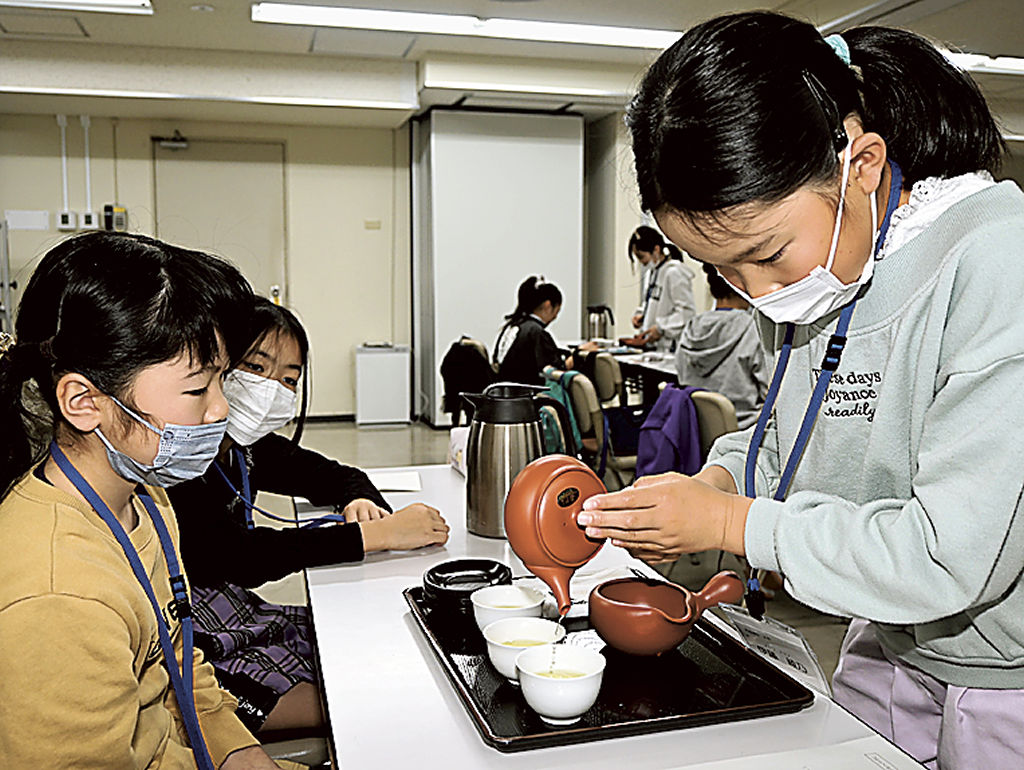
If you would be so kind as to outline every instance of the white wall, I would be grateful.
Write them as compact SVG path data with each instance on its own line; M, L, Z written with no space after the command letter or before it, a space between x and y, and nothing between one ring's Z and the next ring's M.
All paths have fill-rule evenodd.
M491 352L504 315L514 310L518 285L528 276L540 274L560 288L563 296L562 314L549 328L558 340L580 339L581 330L583 197L583 125L581 117L434 110L424 128L417 188L416 227L423 238L417 242L417 295L422 313L418 313L422 336L417 340L422 396L417 405L433 424L444 424L446 419L440 411L440 361L450 344L464 334L482 340Z
M355 411L354 348L367 339L410 343L408 156L406 129L308 127L199 122L94 119L91 132L93 209L116 199L128 208L132 231L153 233L153 165L150 137L179 131L187 137L268 139L285 143L285 192L289 293L288 302L306 322L313 344L313 413L325 415L351 414ZM62 207L59 132L53 116L0 114L0 209L46 209L52 214ZM65 235L54 230L11 232L12 269L20 286L24 286L37 259ZM71 208L84 209L84 171L82 157L82 131L75 116L69 116L68 142ZM366 223L380 222L380 229L367 229Z
M620 112L587 125L586 204L586 304L609 304L613 309L616 322L614 332L616 336L630 336L634 333L629 319L640 302L641 266L631 267L627 254L628 241L635 228L641 224L654 225L653 221L646 221L640 206L633 165L633 158L628 132ZM711 308L713 304L700 264L685 256L685 261L694 273L693 290L698 313Z

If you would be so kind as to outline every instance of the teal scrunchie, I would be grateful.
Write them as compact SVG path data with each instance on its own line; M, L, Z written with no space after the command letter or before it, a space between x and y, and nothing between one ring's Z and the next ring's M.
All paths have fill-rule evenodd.
M825 42L829 44L837 55L847 66L851 66L851 56L849 46L843 37L838 34L832 34L824 38Z

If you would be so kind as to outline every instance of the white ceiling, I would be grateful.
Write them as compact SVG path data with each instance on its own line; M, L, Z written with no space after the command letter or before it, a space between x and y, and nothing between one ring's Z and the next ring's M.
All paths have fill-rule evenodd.
M0 36L7 37L240 51L397 57L415 60L432 51L552 58L609 58L619 61L643 61L643 52L557 44L462 39L440 36L321 29L250 22L250 0L152 0L155 12L151 17L81 12L33 11L8 8L0 9ZM683 30L698 21L725 12L768 7L806 17L818 24L887 23L905 26L973 52L1024 57L1024 4L1019 0L773 0L763 3L732 0L503 0L356 0L328 3L320 0L319 4L513 18ZM213 6L212 12L192 11L191 6Z
M253 23L250 19L250 0L152 0L155 12L151 17L81 12L34 11L0 8L0 68L3 64L3 40L33 40L49 42L48 54L58 59L73 46L100 44L160 49L199 49L220 52L290 54L317 57L356 57L420 62L434 55L479 56L572 61L578 63L610 63L634 66L639 73L657 52L589 46L329 29ZM904 26L969 52L1024 57L1024 0L770 0L759 2L728 0L428 0L337 0L332 4L381 9L417 11L683 30L699 20L725 12L768 7L806 17L828 32L865 22ZM1024 77L987 77L979 79L987 93L1001 99L1024 100ZM8 111L27 102L0 96L0 110ZM200 4L215 8L208 12L190 10Z

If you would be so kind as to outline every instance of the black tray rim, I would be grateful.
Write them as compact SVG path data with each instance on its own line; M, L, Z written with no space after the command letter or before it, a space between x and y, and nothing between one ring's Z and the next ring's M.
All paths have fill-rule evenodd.
M440 664L485 743L501 752L508 753L568 745L739 721L798 712L811 705L815 694L802 684L758 656L744 645L701 617L690 631L700 633L729 648L732 653L748 659L755 673L779 686L792 688L796 694L787 700L769 702L757 706L706 712L702 715L682 715L614 723L598 727L551 727L543 732L511 737L495 734L459 673L442 648L439 640L430 628L415 595L421 586L412 586L402 591L414 619L427 640L436 659Z

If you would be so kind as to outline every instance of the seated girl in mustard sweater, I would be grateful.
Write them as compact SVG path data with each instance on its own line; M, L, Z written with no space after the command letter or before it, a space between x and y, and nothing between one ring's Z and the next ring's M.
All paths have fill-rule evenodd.
M191 609L177 551L177 525L164 488L203 473L217 452L226 427L227 408L220 379L241 352L241 336L252 301L251 289L235 268L222 260L138 235L96 232L64 241L42 258L24 292L16 324L17 340L5 339L0 347L0 558L0 767L177 768L263 769L277 767L235 715L235 699L219 688L212 668L193 647Z

